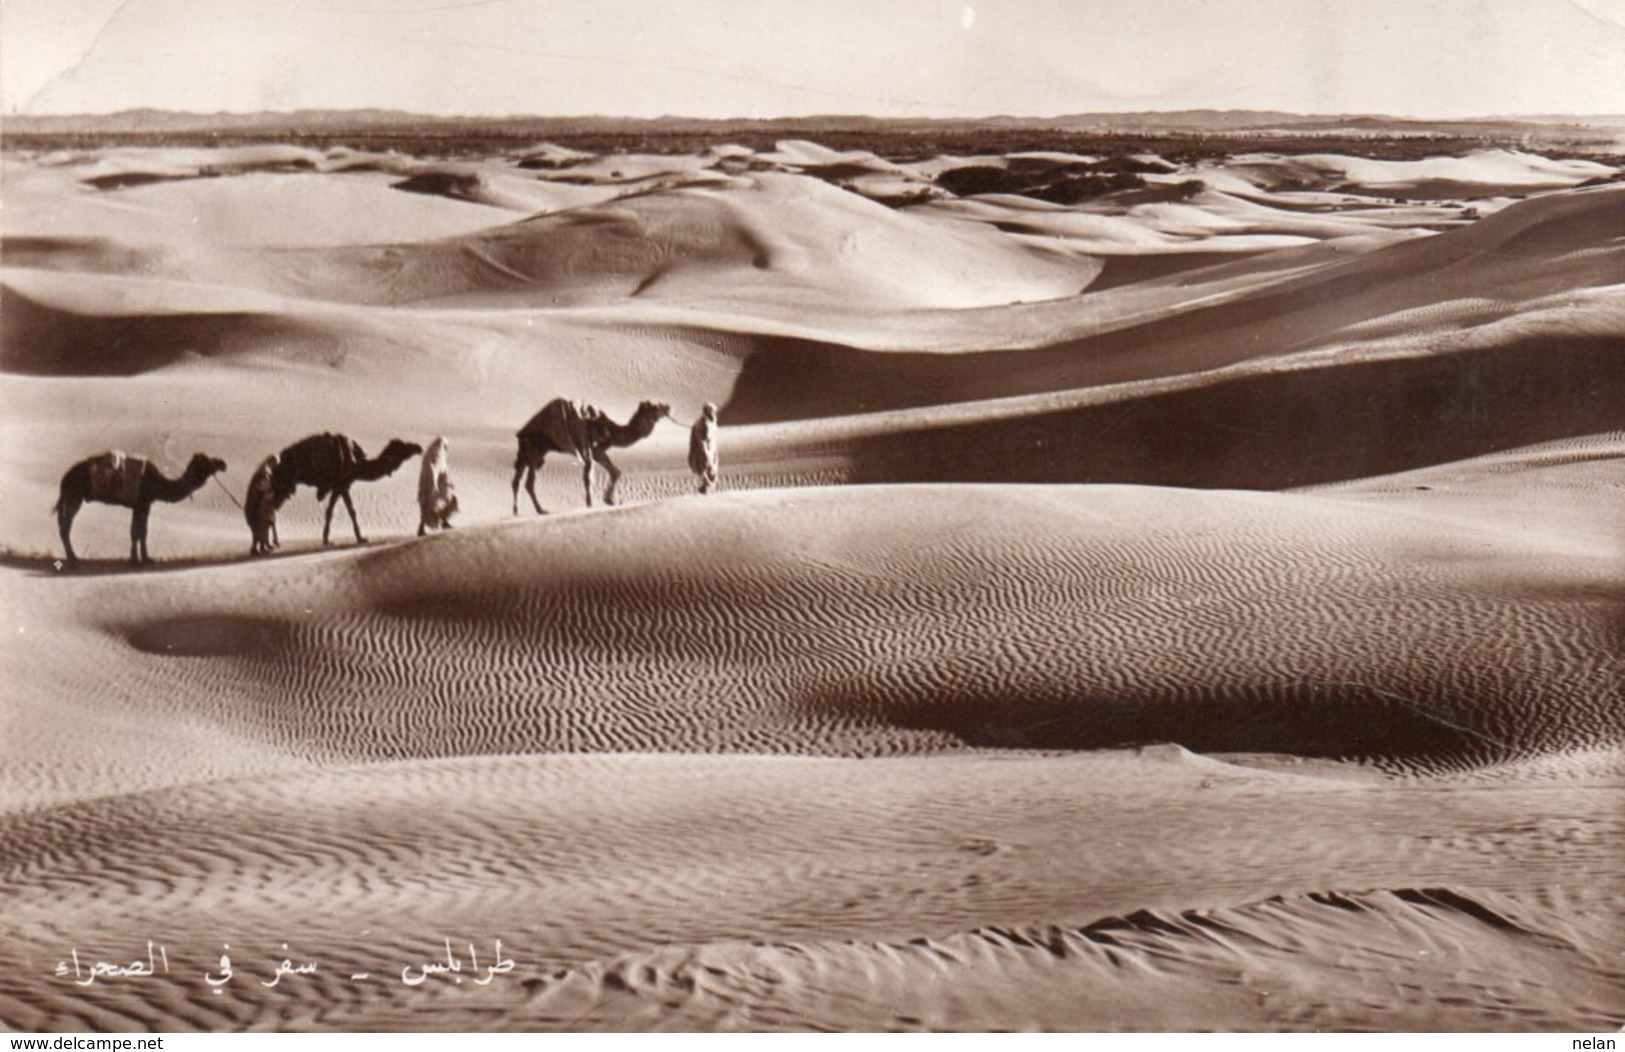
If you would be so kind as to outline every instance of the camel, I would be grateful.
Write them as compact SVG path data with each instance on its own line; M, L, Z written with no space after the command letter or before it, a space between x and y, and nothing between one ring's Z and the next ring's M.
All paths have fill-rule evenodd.
M450 519L460 509L449 474L449 443L444 437L435 437L424 454L419 481L419 499L421 518L418 536L423 536L431 529L452 529Z
M132 508L130 563L135 566L151 562L147 541L149 515L154 502L176 503L191 496L213 476L227 469L225 461L200 453L194 454L180 478L169 479L150 461L118 451L111 451L77 462L61 479L59 500L54 508L68 565L75 565L78 560L70 539L72 523L86 501Z
M518 515L518 497L521 478L538 514L546 514L535 493L536 475L548 454L554 452L574 454L581 461L586 506L592 507L592 479L595 464L602 466L610 476L604 495L605 504L615 504L615 491L621 472L607 455L607 449L627 447L648 437L660 419L670 419L670 406L644 400L626 424L618 424L593 406L561 398L549 402L517 433L518 447L512 483L514 515Z
M716 484L719 476L719 461L717 444L719 427L717 409L714 404L706 403L701 416L691 428L688 462L692 472L699 478L699 493L708 494Z
M252 534L251 555L266 554L280 545L276 524L277 502L275 498L275 470L279 461L277 455L270 455L260 464L251 478L243 506L245 516Z
M359 481L376 481L389 476L409 459L422 453L422 446L393 438L377 458L368 458L359 443L342 434L325 433L307 437L283 450L273 471L273 504L278 508L293 495L300 484L316 488L318 501L327 500L322 544L330 544L331 523L337 502L342 499L349 514L357 543L364 544L366 539L361 532L349 491L352 484Z

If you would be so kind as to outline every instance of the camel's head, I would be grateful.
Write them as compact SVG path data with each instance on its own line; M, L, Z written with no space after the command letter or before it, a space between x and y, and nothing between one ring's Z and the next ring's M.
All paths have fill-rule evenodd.
M227 469L227 465L224 460L201 453L193 454L188 466L186 474L200 480L205 480L218 473L224 473Z
M671 407L667 404L646 400L641 402L634 417L648 421L652 425L662 419L671 419Z
M379 457L379 462L385 462L396 467L410 459L423 453L423 447L417 444L399 439L391 439Z

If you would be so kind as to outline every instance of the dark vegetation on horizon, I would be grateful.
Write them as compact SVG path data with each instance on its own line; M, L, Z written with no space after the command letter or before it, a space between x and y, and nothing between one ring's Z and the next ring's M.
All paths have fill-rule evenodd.
M1116 118L1036 120L886 120L866 117L728 121L724 120L573 118L448 119L389 114L327 114L201 115L135 113L103 117L11 118L0 143L6 150L33 151L119 147L290 145L448 157L488 156L523 151L543 142L601 155L623 153L690 154L728 143L766 152L784 139L808 139L832 149L868 151L893 161L910 162L942 155L1003 154L1046 151L1119 156L1153 152L1179 165L1249 151L1296 153L1332 152L1379 159L1405 160L1491 148L1528 149L1552 156L1608 158L1599 156L1613 135L1602 127L1510 121L1418 122L1363 118L1283 121L1252 126L1209 115L1120 115Z

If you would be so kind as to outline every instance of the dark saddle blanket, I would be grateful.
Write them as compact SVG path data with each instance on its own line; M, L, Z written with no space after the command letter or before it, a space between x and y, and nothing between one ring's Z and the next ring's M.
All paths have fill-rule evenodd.
M148 463L145 459L131 456L117 450L104 453L89 462L89 472L91 493L106 502L125 505L134 505L139 497L141 481Z

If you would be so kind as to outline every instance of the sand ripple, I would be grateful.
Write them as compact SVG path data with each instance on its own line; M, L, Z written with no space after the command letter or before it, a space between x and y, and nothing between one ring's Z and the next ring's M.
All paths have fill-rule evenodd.
M1204 751L1263 751L1364 758L1431 769L1617 741L1617 669L1606 659L1621 600L1617 561L1605 548L1553 546L1483 524L1396 513L1380 503L1316 497L1101 487L1050 489L837 489L745 494L468 530L324 563L318 594L297 565L267 564L202 571L180 582L154 581L151 612L107 619L103 629L126 642L128 662L174 677L188 708L283 750L347 759L635 749L868 755L968 745L1014 748L1094 748L1168 739Z
M21 1027L142 1029L411 1027L510 1028L939 1028L985 1025L1097 1029L1196 1027L1217 1018L1256 1028L1601 1029L1625 1019L1610 932L1621 901L1609 882L1618 772L1546 785L1457 785L1442 808L1438 786L1243 767L1163 748L1066 756L979 755L871 760L672 756L513 757L333 767L103 798L0 820L0 905L23 933L0 952L0 1018ZM517 968L498 983L407 988L395 979L402 964L440 956L445 939L503 943ZM144 947L148 938L164 944L175 970L154 980L77 986L52 972L71 946L102 957ZM287 955L320 961L318 974L275 989L245 981L216 996L204 981L225 945L246 977Z

